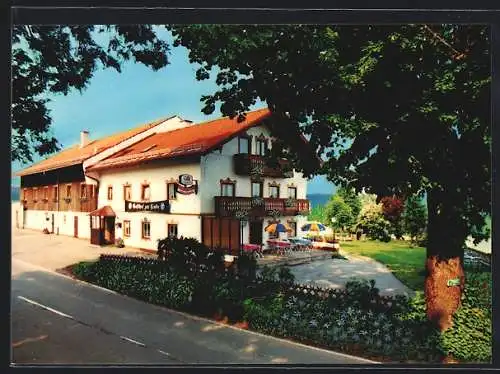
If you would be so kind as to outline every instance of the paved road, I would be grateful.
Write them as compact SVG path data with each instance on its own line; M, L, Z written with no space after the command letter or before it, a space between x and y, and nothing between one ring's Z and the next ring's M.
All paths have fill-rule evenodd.
M62 276L14 257L12 261L12 347L14 363L61 363L66 364L89 363L124 363L181 364L192 363L215 364L277 364L281 363L296 364L366 364L371 362L366 360L333 352L322 350L242 330L236 329L148 304Z

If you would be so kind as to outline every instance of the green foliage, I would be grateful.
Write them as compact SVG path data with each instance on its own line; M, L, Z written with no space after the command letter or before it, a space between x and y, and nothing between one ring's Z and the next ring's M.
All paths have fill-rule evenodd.
M158 240L157 252L159 260L164 260L172 269L180 274L186 275L195 274L201 272L210 275L221 275L224 271L224 256L222 250L211 249L194 238L174 237L168 237Z
M427 213L425 207L418 196L412 196L407 199L405 206L405 209L403 214L403 218L404 230L410 235L412 242L416 243L419 240L423 238L427 224Z
M288 268L264 267L256 279L250 281L229 273L220 278L213 278L211 284L199 273L197 277L189 278L172 271L165 261L119 256L103 256L96 263L80 263L74 270L75 274L99 285L150 302L174 308L211 316L216 312L227 317L232 321L246 320L251 328L261 332L366 356L384 356L394 361L416 360L424 362L435 362L448 352L463 361L491 361L491 278L483 274L468 275L462 308L456 316L454 328L441 337L425 317L425 302L421 292L413 299L402 297L381 297L374 282L353 279L346 284L345 290L330 290L294 284L293 276ZM478 344L477 350L472 349L474 344Z
M343 199L339 194L334 194L326 205L325 210L325 216L327 224L332 226L337 229L341 229L348 228L355 223L355 218L352 211L350 207ZM332 222L332 218L334 218L336 222Z
M12 160L27 162L33 161L33 155L48 155L60 149L59 141L51 135L50 127L52 120L47 105L50 101L49 94L67 94L74 89L82 91L88 86L95 72L101 68L113 68L120 73L123 62L131 60L157 70L167 65L167 44L159 38L151 25L82 25L61 26L30 25L17 25L12 29L12 132L11 136Z
M491 291L492 287L491 278L491 273L480 273L473 272L466 274L466 287L462 299L462 304L453 317L453 327L444 332L441 338L441 346L443 351L457 359L469 362L487 362L491 361L492 353L492 304Z
M383 217L382 211L373 211L371 212L367 212L362 215L358 223L358 227L362 228L363 232L371 239L375 240L379 240L385 242L389 242L391 238L390 234L392 230L391 223Z
M325 215L326 210L325 205L315 205L311 210L309 215L308 216L308 220L311 221L316 221L322 223L327 223L326 213Z
M350 208L352 215L354 224L359 217L361 210L362 206L362 202L358 193L356 193L355 189L351 188L340 187L337 191L338 194Z

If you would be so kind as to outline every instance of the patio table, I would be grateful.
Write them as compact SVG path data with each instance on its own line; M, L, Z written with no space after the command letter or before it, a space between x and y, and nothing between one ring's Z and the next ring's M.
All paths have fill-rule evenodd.
M252 244L248 243L242 245L242 249L246 252L251 252L259 256L263 256L262 251L262 246L257 244Z
M279 254L286 254L284 253L291 249L291 242L279 240L271 239L267 241L268 244L272 250L277 250Z

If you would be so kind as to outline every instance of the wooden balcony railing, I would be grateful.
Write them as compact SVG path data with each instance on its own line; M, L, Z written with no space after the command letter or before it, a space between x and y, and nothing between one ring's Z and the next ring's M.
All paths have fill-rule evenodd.
M277 164L272 164L266 157L258 155L242 154L236 154L233 156L234 170L235 174L245 176L251 175L267 177L284 178L293 177L293 172L289 162L284 159L277 160Z
M310 205L309 200L305 199L264 198L238 197L226 197L218 196L214 198L215 200L215 212L217 216L226 217L234 217L241 218L242 216L261 217L277 215L286 216L291 216L301 214L308 214L310 210Z

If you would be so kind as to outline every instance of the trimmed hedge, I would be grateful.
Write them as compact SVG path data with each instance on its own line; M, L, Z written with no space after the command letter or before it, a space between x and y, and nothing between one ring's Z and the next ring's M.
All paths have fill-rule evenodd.
M443 334L439 334L428 322L425 313L425 301L421 293L411 300L403 296L391 297L381 297L374 282L358 281L348 282L345 289L329 289L295 284L293 276L288 268L277 269L264 267L256 277L254 272L255 262L243 256L240 261L241 269L234 267L222 271L184 272L180 275L167 261L133 257L102 255L96 263L81 263L73 269L79 277L124 294L153 303L206 316L222 315L234 322L246 320L250 328L265 333L364 356L389 358L393 361L407 361L438 362L445 356L450 355L464 362L491 362L491 275L482 273L467 274L467 281L462 306L455 316L453 327Z

